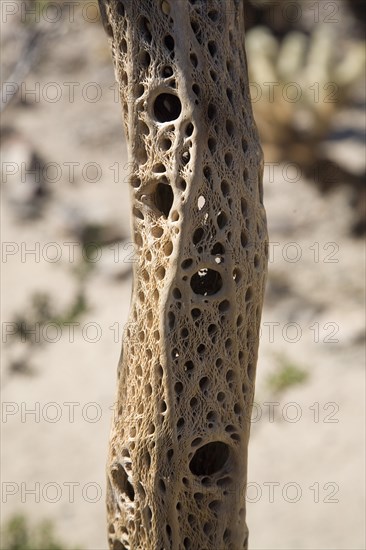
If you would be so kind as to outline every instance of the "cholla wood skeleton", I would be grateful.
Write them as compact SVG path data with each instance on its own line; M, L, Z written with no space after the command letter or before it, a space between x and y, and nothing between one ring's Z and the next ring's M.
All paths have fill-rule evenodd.
M132 204L133 236L137 251L130 316L118 374L118 399L112 428L108 466L108 499L109 543L112 550L211 550L248 548L248 532L245 520L245 498L247 456L261 314L267 262L267 231L262 195L263 158L251 109L243 33L243 2L235 0L100 0L102 18L111 43L116 75L120 87L126 136L133 169L130 178Z

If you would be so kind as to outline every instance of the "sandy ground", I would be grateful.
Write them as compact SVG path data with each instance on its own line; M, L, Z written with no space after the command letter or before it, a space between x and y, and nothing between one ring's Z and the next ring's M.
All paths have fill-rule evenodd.
M35 520L53 518L58 535L72 548L79 546L86 550L106 550L104 475L111 411L115 392L116 370L129 304L132 278L126 152L109 53L102 28L79 17L62 33L50 38L26 80L28 91L39 82L40 100L14 101L5 111L2 125L18 130L18 136L3 146L3 162L21 163L25 151L36 151L46 163L57 163L61 176L48 186L52 193L40 217L32 221L21 220L22 210L18 191L19 173L3 181L2 216L2 387L2 522L18 511ZM265 197L271 244L268 285L264 310L250 453L248 512L252 550L360 550L365 548L365 419L363 243L348 236L352 214L343 190L321 197L313 184L293 177L286 166L279 166L273 179L268 169L265 175ZM82 264L78 228L84 220L109 226L121 237L118 245L101 249L102 256L83 282L88 308L78 319L74 331L64 323L60 334L50 327L40 333L41 346L30 346L10 337L16 315L29 311L30 299L35 292L48 292L58 312L72 305L79 285L75 270ZM308 373L306 381L277 393L267 379L287 362ZM63 93L57 102L44 99L42 90L51 95L50 82L58 84ZM30 372L15 372L11 367L20 358L29 363ZM70 81L77 83L74 103L68 94ZM96 102L90 101L96 89L102 94ZM99 178L88 163L98 163ZM70 178L70 162L75 163L74 178ZM75 259L68 243L74 243ZM36 254L25 253L33 248Z

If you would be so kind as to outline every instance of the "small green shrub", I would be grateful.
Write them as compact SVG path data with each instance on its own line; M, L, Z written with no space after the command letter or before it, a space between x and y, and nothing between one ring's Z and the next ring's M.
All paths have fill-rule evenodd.
M282 392L292 386L300 384L306 381L309 375L307 371L299 367L285 357L281 356L278 358L279 366L277 370L268 377L268 386L274 393L278 393Z
M59 326L76 321L88 310L88 304L83 290L79 289L75 296L73 301L68 308L63 311L57 311L54 306L50 295L46 293L34 293L31 298L31 302L25 312L17 313L13 321L17 329L12 334L12 339L8 339L10 344L20 339L22 343L27 343L31 345L36 344L41 344L40 340L35 338L34 334L30 332L29 327L37 325L41 328L48 323L52 323Z
M34 527L29 526L27 519L22 515L18 514L8 520L2 529L1 534L1 550L81 550L74 547L70 549L57 539L54 533L53 523L48 520L44 520Z

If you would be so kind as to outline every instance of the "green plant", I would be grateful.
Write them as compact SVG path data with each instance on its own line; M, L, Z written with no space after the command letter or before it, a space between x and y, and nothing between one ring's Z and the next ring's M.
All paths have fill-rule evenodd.
M42 340L35 337L30 328L37 326L40 330L44 325L52 323L61 326L64 324L74 322L83 314L88 310L88 304L83 289L80 287L72 303L63 312L57 312L53 304L50 296L46 293L34 293L32 296L30 306L27 313L16 313L14 320L15 329L9 342L14 342L16 338L21 339L22 343L35 344L40 344Z
M279 368L268 377L268 387L275 393L280 393L291 387L302 383L306 381L309 375L308 372L301 368L284 356L278 356Z
M38 524L32 527L30 526L26 517L19 513L8 520L2 529L1 534L1 550L70 550L62 542L58 540L54 533L54 527L51 521L47 520L43 520ZM79 550L73 547L72 550Z

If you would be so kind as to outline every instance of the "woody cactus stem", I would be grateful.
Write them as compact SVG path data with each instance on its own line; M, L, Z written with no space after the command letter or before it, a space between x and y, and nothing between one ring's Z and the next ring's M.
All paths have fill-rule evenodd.
M116 74L120 87L129 156L134 168L130 178L132 205L133 234L137 252L130 316L118 376L118 401L112 428L108 466L108 502L109 542L111 550L247 549L248 534L245 518L245 494L248 444L262 304L267 260L267 235L262 193L263 159L250 103L243 33L243 3L235 0L100 0L102 18L111 43Z

